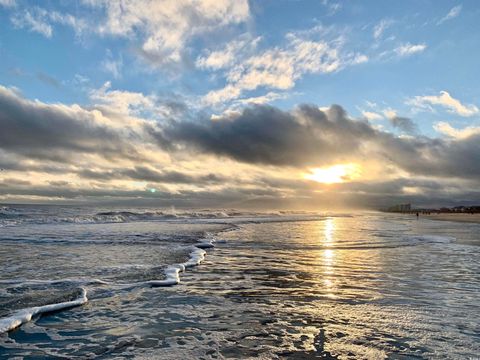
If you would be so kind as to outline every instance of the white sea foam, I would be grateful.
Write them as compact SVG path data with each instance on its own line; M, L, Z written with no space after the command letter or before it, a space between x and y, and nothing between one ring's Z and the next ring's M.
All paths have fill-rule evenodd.
M0 333L8 332L29 321L34 317L42 314L69 308L82 305L88 301L86 289L82 288L82 291L80 295L77 299L70 301L58 303L35 307L27 308L18 311L8 317L0 319Z
M177 285L180 281L180 277L179 274L180 272L185 270L185 267L181 266L181 264L177 264L179 265L172 265L168 267L165 271L166 279L162 280L151 280L144 283L153 287L161 287Z
M199 241L200 242L195 245L198 248L202 249L213 248L214 246L214 242L215 240L211 237L210 236L206 238Z
M196 247L195 248L190 254L190 259L186 262L182 264L180 264L187 268L193 267L198 265L203 261L205 257L206 251L200 248Z
M154 287L172 286L180 283L180 272L184 272L188 268L190 268L199 265L205 258L206 252L203 248L210 248L214 247L213 243L214 239L204 239L194 246L190 254L190 258L186 262L179 264L172 265L168 266L165 271L166 279L162 280L153 280L145 282L147 284Z

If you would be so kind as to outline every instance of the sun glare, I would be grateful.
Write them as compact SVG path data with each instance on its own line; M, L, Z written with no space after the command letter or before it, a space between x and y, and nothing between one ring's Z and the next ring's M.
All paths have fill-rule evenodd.
M359 170L358 165L352 164L339 164L324 168L317 168L311 169L309 174L305 175L305 178L326 184L341 183L351 180L359 176Z

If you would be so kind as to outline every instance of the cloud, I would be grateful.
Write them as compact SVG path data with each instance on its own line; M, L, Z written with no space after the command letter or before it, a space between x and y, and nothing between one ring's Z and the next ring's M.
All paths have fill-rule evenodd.
M397 167L406 171L412 176L423 176L447 178L451 178L476 179L480 174L480 136L475 135L465 139L444 140L436 138L418 137L394 137L383 134L377 140L378 151L381 151L384 157Z
M48 38L52 36L53 31L52 26L48 23L47 18L47 13L45 10L38 8L34 8L33 11L27 10L25 12L17 14L11 18L13 25L18 28L26 28L32 32L36 32Z
M51 22L62 25L71 27L77 35L81 35L84 32L90 30L91 26L86 19L80 18L67 13L62 13L55 11L48 11L48 17Z
M391 121L392 126L401 130L408 134L412 134L416 133L417 129L417 127L415 123L410 119L405 117L394 116L388 119Z
M101 63L102 67L105 71L109 73L116 79L120 78L121 76L121 69L124 63L120 60L116 60L106 59Z
M116 112L122 114L138 114L147 111L151 111L155 109L156 100L154 96L147 96L142 93L136 92L117 90L111 90L111 82L107 81L100 88L91 90L89 94L91 100L92 100L97 104L106 105L112 112Z
M124 128L121 132L107 125L109 123L98 110L86 110L77 105L48 104L37 101L26 100L13 90L0 86L0 129L0 148L15 153L32 158L44 158L62 162L73 153L100 153L104 156L119 157L123 156L130 157L136 154L135 147L123 138L133 129Z
M193 175L178 171L159 171L150 167L142 166L135 166L137 167L127 169L123 168L104 170L98 170L84 169L77 174L82 177L91 179L104 180L133 179L133 180L156 183L189 184L200 185L220 183L227 181L224 177L211 173L200 175L197 174Z
M236 103L244 105L261 104L266 104L279 99L283 99L289 96L285 93L268 92L267 94L260 96L253 97L240 99L237 100Z
M136 92L111 89L111 82L107 81L99 89L90 89L89 93L89 97L96 107L104 113L106 121L112 116L115 117L115 121L110 121L109 125L113 127L122 127L126 125L139 126L143 123L155 120L160 121L183 115L188 112L187 106L182 97L176 94L165 94L162 96L152 94L146 95L140 92Z
M202 119L195 122L179 122L151 133L163 144L169 144L171 152L177 149L199 151L216 156L230 158L243 163L269 165L279 167L291 167L320 166L338 163L349 163L364 158L390 165L414 175L447 177L472 178L480 175L480 135L474 135L464 139L445 140L420 136L414 137L398 137L393 134L376 129L367 122L350 118L340 106L335 105L325 111L311 105L302 105L291 111L285 111L266 105L257 105L212 121L208 119ZM409 119L394 116L392 122L397 126L410 132L416 129Z
M439 25L447 21L457 17L460 13L462 9L462 5L459 5L452 7L448 14L446 15L436 23Z
M479 108L472 104L463 104L458 100L454 98L446 91L441 91L439 96L416 96L413 98L407 100L406 104L414 107L415 109L425 111L434 111L433 106L440 106L447 109L448 112L456 114L465 117L473 116L479 113Z
M213 121L206 119L202 121L177 123L154 135L173 144L180 144L217 155L230 157L236 160L249 163L268 164L280 166L300 166L308 164L318 164L328 163L359 150L361 140L372 135L376 131L365 122L349 120L341 106L332 106L328 111L324 112L313 106L303 105L293 112L285 112L270 106L263 105L256 105L245 109L238 115Z
M108 50L107 53L107 57L102 61L101 65L104 71L111 74L115 79L117 79L121 77L123 62L122 58L114 59L112 54L110 50Z
M136 53L155 67L163 65L182 63L188 51L188 47L192 39L227 27L241 24L247 21L250 16L248 0L186 0L182 1L170 0L159 1L151 0L123 1L119 0L83 0L76 4L76 16L61 12L52 10L48 3L45 8L38 6L18 6L11 18L12 23L18 28L24 28L49 38L53 36L55 24L71 27L78 36L86 33L99 35L103 37L119 37L131 41ZM107 59L103 65L111 71L116 72L111 59ZM13 7L14 0L1 0L0 5Z
M335 14L342 9L342 4L338 2L335 2L327 0L322 0L322 5L326 7L328 11L327 15L330 16L334 15Z
M391 108L387 108L382 111L385 117L387 117L391 125L407 134L415 134L418 130L416 125L410 118L398 116L397 111Z
M375 40L379 40L383 35L383 34L393 23L393 21L388 19L383 19L374 27L373 31L373 35Z
M198 1L194 0L181 1L169 0L160 2L152 0L140 0L133 2L102 0L86 0L85 3L95 9L100 10L102 14L95 30L101 34L106 35L141 39L140 53L153 63L159 65L171 62L177 63L182 60L184 50L190 40L196 36L210 32L215 29L244 22L249 18L249 6L247 0L221 0L217 1L203 0Z
M361 54L357 54L349 61L350 65L353 65L365 63L369 61L369 57L367 55Z
M12 7L16 6L16 0L0 0L0 6L8 7Z
M11 17L10 19L14 26L21 29L25 28L32 32L36 32L48 38L51 38L53 34L53 24L59 24L73 28L76 34L80 34L88 28L86 20L77 18L69 14L64 14L56 11L52 11L36 6L38 7L30 7L16 11Z
M230 66L225 70L226 84L224 88L213 90L206 94L203 100L206 105L214 105L236 99L247 91L251 91L261 88L284 90L293 88L297 80L308 74L324 74L338 71L347 66L363 63L369 60L366 55L355 53L342 53L342 46L344 41L341 36L333 40L319 39L312 39L313 34L318 35L319 30L311 29L312 30L296 33L289 33L286 37L286 46L268 48L246 57L229 57ZM320 33L322 37L324 31L322 27ZM221 53L227 53L228 49ZM207 63L205 59L202 64ZM232 63L233 58L237 59Z
M232 65L236 62L240 52L245 53L252 53L255 49L262 37L259 37L252 39L248 36L242 36L246 39L235 40L229 43L222 49L212 51L208 51L205 55L199 56L196 60L195 65L201 69L208 69L217 70L226 68Z
M396 54L402 57L410 56L417 53L423 52L427 47L427 45L423 43L421 44L415 44L407 43L401 45L393 50Z
M32 184L30 181L21 179L13 178L6 178L2 180L2 185L3 185L7 187L12 186L19 186L17 185L23 186L27 186Z
M381 180L369 182L358 182L346 184L340 184L336 190L339 198L345 197L346 194L350 195L350 202L364 206L367 204L371 207L379 208L394 203L410 202L418 206L439 206L465 204L475 204L477 199L479 199L480 193L476 188L476 183L461 181L457 179L445 180L418 178L401 178L390 180Z
M439 132L450 137L458 139L470 138L468 137L480 135L480 127L476 126L469 126L462 129L457 129L453 127L447 122L439 122L434 125L434 129Z
M383 116L378 113L370 111L362 111L362 116L366 118L366 119L370 121L381 120L383 119Z
M37 78L44 83L56 88L60 88L61 87L61 83L55 78L49 75L42 72L38 72L36 75Z
M206 112L171 118L166 121L153 121L107 110L131 96L133 102L141 103L146 95L103 89L103 95L114 99L104 110L95 105L88 109L75 105L49 104L25 99L17 92L1 86L0 91L0 167L5 169L0 186L3 198L36 197L43 199L126 199L141 198L186 205L229 204L278 204L283 201L306 204L310 201L333 200L332 195L351 203L363 202L370 204L398 199L428 199L421 194L431 194L437 198L446 198L439 184L448 184L448 192L458 194L458 198L474 196L480 176L480 132L472 128L458 130L445 125L437 127L449 137L400 136L376 129L366 120L350 118L342 107L336 105L321 109L314 105L301 105L288 111L265 105L254 105L218 116L213 122ZM363 183L351 178L348 183L335 185L335 192L324 191L321 184L306 181L300 175L310 168L347 163L360 164ZM409 124L390 109L389 113L400 128L407 129ZM145 192L150 186L158 190L156 194ZM29 179L30 185L14 179ZM399 175L410 179L400 181Z

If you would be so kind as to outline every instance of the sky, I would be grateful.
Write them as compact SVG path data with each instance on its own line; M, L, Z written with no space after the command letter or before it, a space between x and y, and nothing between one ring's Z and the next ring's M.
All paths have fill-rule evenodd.
M476 1L405 0L401 1L273 0L90 0L54 1L0 0L0 203L132 204L154 206L327 210L347 208L377 208L405 201L417 206L446 206L480 204L480 190L480 3Z

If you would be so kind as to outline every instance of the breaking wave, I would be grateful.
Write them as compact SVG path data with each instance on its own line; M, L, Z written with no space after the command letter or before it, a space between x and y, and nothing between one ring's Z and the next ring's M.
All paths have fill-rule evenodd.
M54 312L78 306L85 304L88 300L87 295L87 291L85 288L81 288L81 292L79 296L75 299L68 301L61 302L49 304L45 305L26 308L19 310L7 317L0 319L0 333L7 332L12 330L18 327L27 322L31 321L33 317L40 316L43 314Z
M211 210L207 209L199 210L177 210L174 208L163 210L156 210L134 211L125 210L113 211L98 211L94 213L78 213L68 214L68 208L49 209L44 211L30 212L20 207L18 208L6 206L0 207L0 227L27 224L85 224L108 223L121 223L137 221L164 221L187 220L211 220L222 219L229 221L236 219L245 222L255 222L274 221L278 219L285 221L292 216L297 220L300 217L318 216L318 214L301 212L289 212L285 211L269 212L258 212L240 211L232 209L220 210Z
M68 283L87 285L112 285L124 287L139 286L163 287L176 285L180 283L180 274L188 269L198 265L205 259L206 251L203 249L213 248L215 239L209 235L191 247L190 255L187 261L180 263L167 266L164 272L165 278L142 281L138 281L128 284L116 283L99 279L71 279L49 280L13 280L1 281L2 284L11 284L23 286L46 284L49 285ZM0 333L8 332L35 318L48 313L59 311L82 305L88 302L86 287L80 287L80 292L76 298L65 301L55 301L51 303L38 306L27 307L16 311L14 313L0 319ZM33 301L46 301L37 295ZM64 294L59 298L63 300L72 294Z

